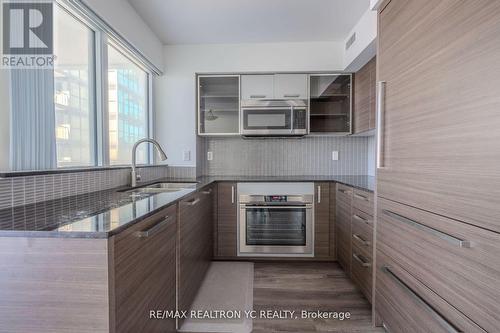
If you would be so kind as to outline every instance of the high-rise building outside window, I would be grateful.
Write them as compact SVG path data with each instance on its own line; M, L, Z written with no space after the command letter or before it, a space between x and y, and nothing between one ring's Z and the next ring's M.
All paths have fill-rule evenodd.
M148 73L140 67L128 57L120 50L112 44L108 44L108 88L109 140L109 152L110 164L114 165L131 164L131 152L134 144L137 140L148 137L148 130L149 126L148 117ZM144 145L139 148L137 155L137 163L149 163L148 145Z

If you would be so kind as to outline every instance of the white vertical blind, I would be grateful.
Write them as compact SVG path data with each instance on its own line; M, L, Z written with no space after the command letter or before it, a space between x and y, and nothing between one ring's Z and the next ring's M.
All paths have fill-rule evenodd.
M44 69L37 70L11 69L11 76L11 145L10 152L11 170L36 170L53 169L57 167L56 154L54 99L54 75L52 70Z

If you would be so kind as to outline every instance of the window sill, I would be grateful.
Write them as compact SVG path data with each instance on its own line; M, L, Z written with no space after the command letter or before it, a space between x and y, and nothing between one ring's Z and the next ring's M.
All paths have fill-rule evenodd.
M53 174L74 173L86 172L99 171L118 170L123 169L130 169L132 165L118 165L114 166L106 166L92 167L70 168L63 168L48 170L21 171L0 171L0 178L26 177L27 176L49 175ZM142 164L137 166L138 168L161 167L167 167L167 164Z

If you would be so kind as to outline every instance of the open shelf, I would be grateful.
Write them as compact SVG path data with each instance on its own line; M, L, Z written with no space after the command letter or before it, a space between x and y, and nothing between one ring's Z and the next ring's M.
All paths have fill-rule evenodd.
M351 83L352 77L348 74L340 74L336 75L326 74L310 75L310 131L312 134L317 133L350 133L351 125Z
M311 117L349 117L349 114L310 114Z

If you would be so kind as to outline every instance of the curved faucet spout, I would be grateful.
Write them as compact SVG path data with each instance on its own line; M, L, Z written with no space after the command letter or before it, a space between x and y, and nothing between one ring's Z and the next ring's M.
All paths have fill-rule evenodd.
M162 161L166 160L167 158L166 154L165 153L158 142L154 139L144 138L145 139L138 140L134 145L132 151L131 182L131 186L134 187L137 185L137 181L141 178L136 172L136 155L138 146L143 143L152 143L158 152Z

